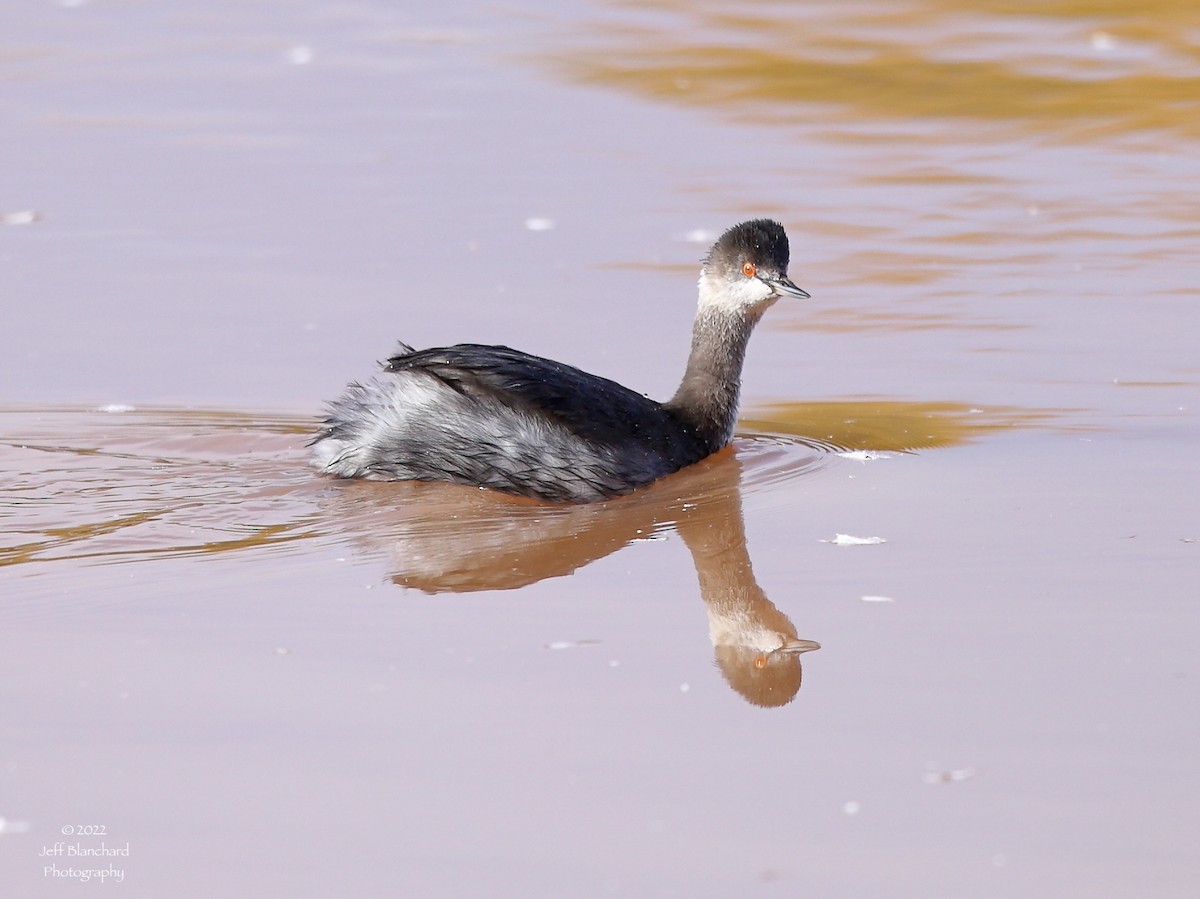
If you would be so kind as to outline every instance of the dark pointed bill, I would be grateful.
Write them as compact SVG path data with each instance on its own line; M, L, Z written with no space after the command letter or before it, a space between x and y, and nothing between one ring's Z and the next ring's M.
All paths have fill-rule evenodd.
M777 278L763 278L764 283L771 287L777 295L790 296L805 299L811 298L807 292L800 288L789 279L785 277L779 277Z

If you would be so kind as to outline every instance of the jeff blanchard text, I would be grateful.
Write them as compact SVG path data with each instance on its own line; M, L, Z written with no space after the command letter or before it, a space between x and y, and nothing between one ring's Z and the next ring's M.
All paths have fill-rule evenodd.
M78 842L71 844L63 842L57 842L50 846L44 846L38 854L42 856L88 856L95 857L118 856L130 856L130 842L110 847L104 841L97 846L85 846Z

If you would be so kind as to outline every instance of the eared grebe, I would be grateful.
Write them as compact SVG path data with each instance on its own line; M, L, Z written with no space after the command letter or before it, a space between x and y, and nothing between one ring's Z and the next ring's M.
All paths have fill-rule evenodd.
M690 356L682 382L673 398L661 404L614 382L573 367L504 347L466 344L415 351L406 345L384 365L385 376L363 383L351 383L344 395L332 404L323 429L313 440L312 464L325 473L341 477L386 480L449 481L557 502L592 502L624 494L710 455L728 444L735 428L742 366L749 335L766 309L781 296L809 297L787 277L789 245L782 225L766 219L744 222L723 233L702 264Z

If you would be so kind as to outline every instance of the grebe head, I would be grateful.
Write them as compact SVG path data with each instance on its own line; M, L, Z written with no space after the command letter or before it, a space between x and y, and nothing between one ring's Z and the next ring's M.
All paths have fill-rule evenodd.
M730 228L717 240L703 264L700 279L700 305L716 311L757 317L781 296L808 298L809 294L788 279L789 245L783 226L773 220L759 219L745 222Z

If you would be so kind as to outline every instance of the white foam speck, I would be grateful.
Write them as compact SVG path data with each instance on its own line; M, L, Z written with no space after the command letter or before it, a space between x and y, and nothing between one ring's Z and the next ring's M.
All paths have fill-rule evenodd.
M855 450L839 452L835 455L855 461L860 461L864 462L868 461L883 460L891 458L890 454L869 450Z
M298 66L310 64L314 58L314 52L311 47L304 45L297 45L288 50L286 56L286 60L289 64Z
M0 834L26 833L30 830L30 826L28 822L10 820L0 817Z
M861 597L861 601L865 602L884 603L891 603L895 600L891 597L879 595L865 595Z
M136 407L128 404L115 403L108 404L98 407L96 411L104 413L126 413L136 411Z
M886 542L885 538L875 536L869 537L860 537L839 533L831 540L822 540L821 542L831 543L835 545L844 546L867 545L875 545L882 544Z
M923 776L923 781L928 784L941 784L959 782L974 778L978 773L977 769L970 767L965 768L937 771L928 771Z
M549 650L563 650L589 646L598 644L600 641L596 639L584 639L575 641L555 641L550 643L544 644L543 648Z
M552 230L557 226L553 219L542 217L531 217L524 220L524 225L527 230L538 232Z

